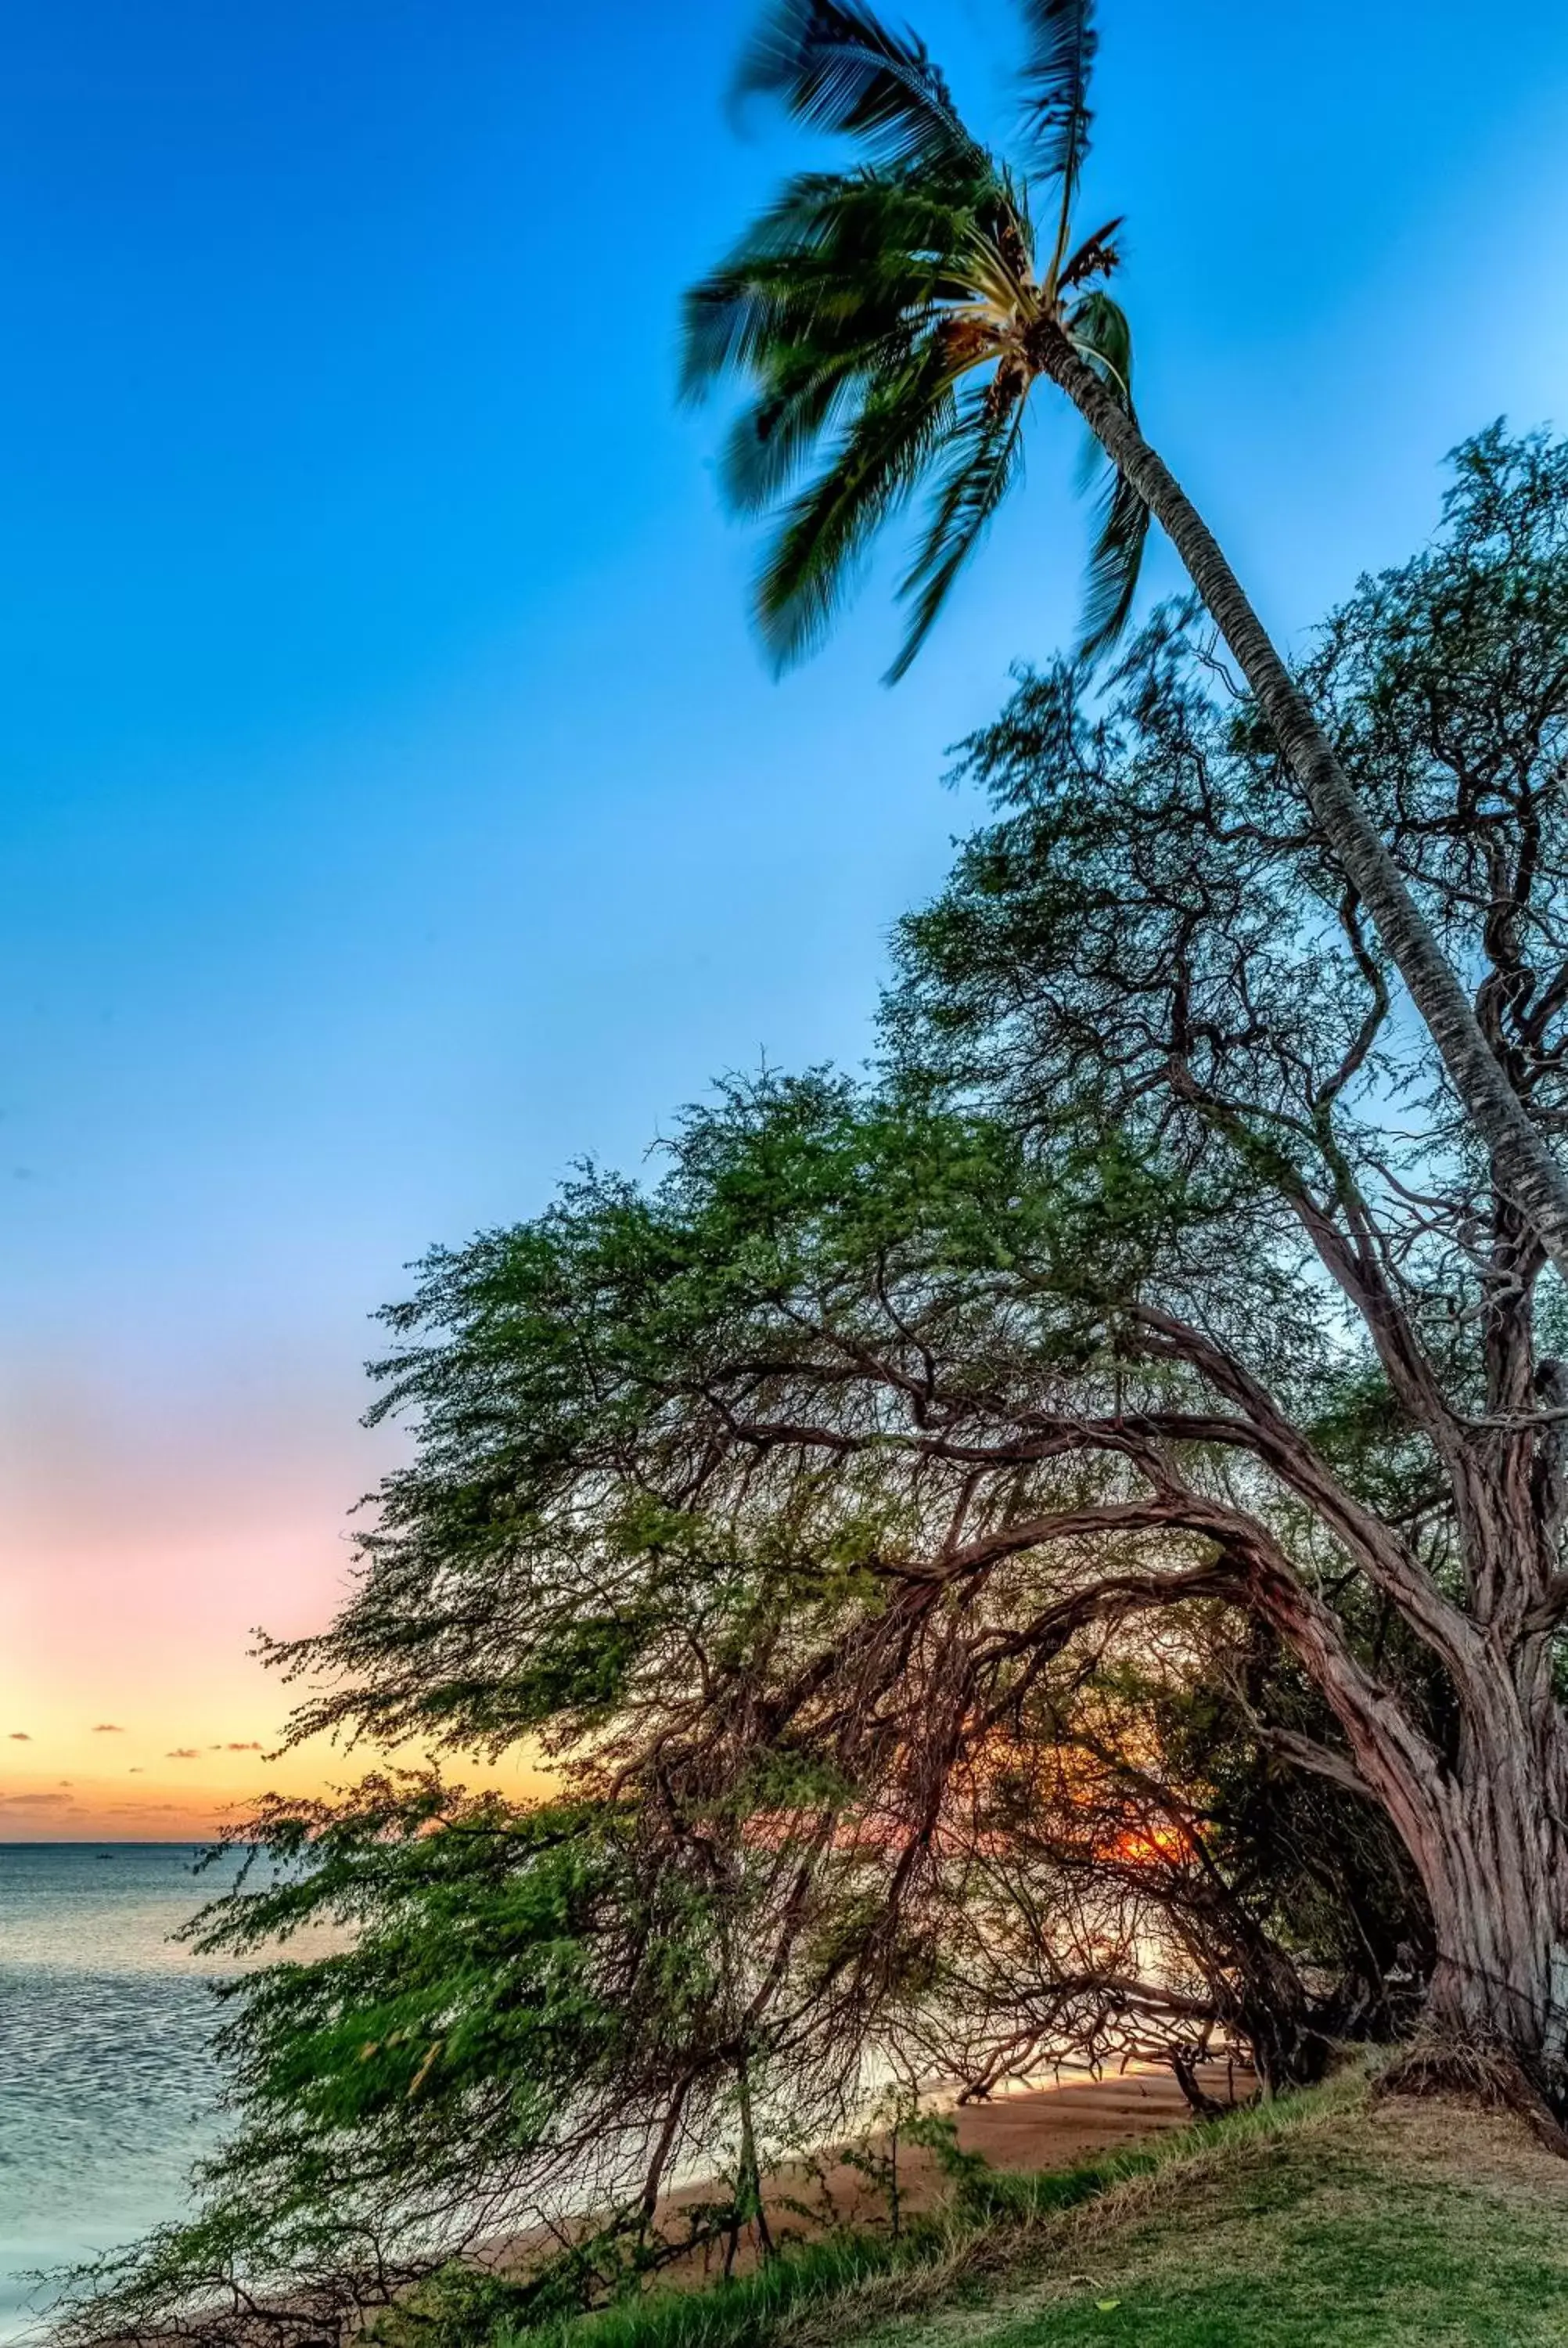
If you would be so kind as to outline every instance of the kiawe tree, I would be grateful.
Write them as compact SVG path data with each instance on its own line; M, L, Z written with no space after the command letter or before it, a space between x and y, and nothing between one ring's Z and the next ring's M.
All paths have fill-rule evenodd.
M1038 386L1051 385L1072 403L1112 471L1091 573L1086 645L1111 644L1129 617L1148 519L1161 522L1231 652L1333 854L1430 1033L1450 1081L1513 1197L1560 1271L1568 1272L1568 1176L1491 1047L1470 999L1314 705L1273 644L1212 532L1141 430L1132 396L1132 334L1109 285L1119 269L1119 218L1084 231L1078 213L1096 44L1092 0L1020 0L1026 38L1017 161L1002 162L964 125L945 79L917 38L893 31L859 0L775 0L741 65L738 91L776 97L804 125L856 140L864 159L851 170L799 174L687 304L685 385L693 396L736 376L756 394L730 435L722 479L736 509L782 514L755 599L764 638L782 666L819 640L876 533L928 484L929 513L902 588L912 619L892 675L907 668L1019 474L1028 406Z
M1015 1128L1047 1136L1102 1119L1153 1188L1232 1179L1217 1217L1187 1216L1120 1292L1102 1328L1102 1363L1139 1380L1140 1406L1077 1446L1138 1455L1136 1519L1211 1537L1244 1604L1271 1626L1339 1725L1332 1745L1275 1728L1278 1752L1375 1799L1399 1833L1430 1904L1435 1954L1426 2019L1436 2037L1511 2054L1561 2110L1568 2100L1568 1753L1562 1698L1567 1373L1559 1355L1562 1295L1527 1220L1463 1120L1450 1117L1426 1035L1393 1012L1382 966L1322 830L1271 764L1255 710L1216 705L1183 633L1154 628L1127 668L1115 713L1096 715L1071 668L1030 680L968 756L1005 813L966 853L948 897L907 927L901 1020L912 1064L979 1093ZM1546 1130L1562 1122L1568 930L1563 795L1568 767L1568 465L1563 449L1492 432L1460 452L1444 543L1408 569L1369 583L1333 619L1307 675L1427 922L1474 982L1474 1011L1512 1084ZM1353 1628L1342 1600L1355 1589L1412 1642L1424 1668L1402 1685ZM1169 1378L1184 1396L1173 1419L1152 1406Z
M821 2139L878 2071L946 2060L978 2085L1063 2045L1241 2029L1274 2078L1301 2075L1327 2031L1425 1999L1405 2075L1490 2081L1554 2137L1568 2104L1568 1715L1564 1715L1568 1404L1563 1294L1524 1217L1452 1104L1425 1029L1396 1006L1358 901L1248 696L1228 688L1190 613L1162 613L1130 651L1107 699L1075 662L1030 676L964 758L995 805L938 901L904 924L879 1079L764 1077L691 1113L651 1188L589 1169L541 1218L433 1258L392 1325L379 1408L412 1418L413 1455L386 1482L339 1618L281 1660L313 1682L296 1726L461 1754L543 1747L558 1788L533 1807L382 1776L335 1805L269 1804L250 1828L287 1867L219 1905L212 1944L245 1952L309 1919L346 1919L350 1945L241 1980L231 2033L243 2127L210 2170L205 2213L157 2242L77 2328L201 2331L225 2291L248 2324L267 2278L283 2339L555 2207L601 2199L633 2268L665 2256L650 2217L672 2176L728 2167L720 2236L754 2211L758 2165L789 2133ZM1365 583L1327 624L1307 675L1425 918L1462 968L1500 1066L1548 1130L1568 1111L1568 448L1489 433L1462 451L1441 538L1413 564ZM1292 1950L1340 1967L1338 2016L1304 2003ZM1139 1919L1167 1922L1163 1972Z

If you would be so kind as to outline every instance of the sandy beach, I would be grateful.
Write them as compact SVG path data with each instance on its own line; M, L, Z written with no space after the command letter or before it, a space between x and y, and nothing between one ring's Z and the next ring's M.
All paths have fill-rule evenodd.
M948 2109L956 2125L958 2145L1002 2169L1022 2171L1063 2168L1090 2155L1136 2145L1159 2133L1188 2126L1194 2116L1170 2071L1141 2068L1097 2078L1085 2075L999 2092L986 2102L944 2106L939 2095L931 2096L928 2109ZM815 2162L788 2162L764 2178L764 2203L771 2233L776 2241L807 2239L833 2225L886 2227L889 2214L886 2195L833 2147ZM926 2210L939 2203L949 2189L936 2158L920 2146L901 2146L897 2164L899 2203L905 2215ZM679 2285L704 2281L723 2260L724 2245L710 2244L661 2269L661 2281ZM1249 2073L1217 2064L1199 2070L1200 2085L1216 2101L1246 2101L1254 2085ZM657 2223L673 2233L682 2210L710 2199L713 2187L696 2181L662 2198ZM755 2243L742 2243L733 2263L739 2272L755 2263ZM497 2264L527 2263L515 2241Z

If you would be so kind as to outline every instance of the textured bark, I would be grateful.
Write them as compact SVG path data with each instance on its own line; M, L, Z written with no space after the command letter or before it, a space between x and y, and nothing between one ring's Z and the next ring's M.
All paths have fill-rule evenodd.
M1040 340L1037 362L1074 404L1109 456L1164 529L1265 714L1337 860L1365 907L1436 1045L1455 1091L1492 1157L1499 1181L1560 1272L1568 1278L1568 1178L1529 1118L1490 1046L1471 1003L1306 700L1270 640L1214 535L1127 412L1054 326Z
M1540 1478L1530 1472L1526 1442L1485 1437L1456 1446L1464 1471L1454 1478L1469 1604L1460 1612L1432 1585L1418 1607L1395 1575L1383 1584L1442 1663L1458 1705L1457 1749L1441 1754L1399 1699L1350 1652L1336 1616L1265 1542L1235 1540L1234 1567L1250 1579L1252 1605L1269 1622L1322 1693L1341 1726L1361 1788L1385 1810L1408 1849L1430 1903L1436 1958L1424 2018L1431 2040L1505 2055L1553 2112L1568 2116L1568 1724L1553 1689L1552 1659L1554 1519L1539 1508ZM1296 1759L1345 1785L1347 1763L1296 1739ZM1380 1571L1377 1550L1365 1528L1350 1540L1375 1579ZM1456 1450L1453 1430L1432 1422L1428 1431Z
M1411 1768L1409 1726L1399 1706L1358 1691L1351 1702L1309 1651L1303 1655L1340 1717L1369 1789L1389 1811L1414 1862L1430 1908L1436 1959L1423 2021L1432 2040L1474 2050L1494 2049L1512 2059L1556 2113L1568 2113L1568 1762L1562 1714L1553 1699L1539 1641L1481 1642L1455 1682L1463 1723L1458 1753L1446 1764Z
M1506 1695L1481 1735L1466 1735L1467 1753L1458 1767L1439 1772L1414 1799L1398 1754L1405 1727L1395 1704L1381 1722L1375 1707L1352 1718L1340 1707L1375 1797L1382 1799L1409 1851L1430 1905L1436 1957L1422 2020L1430 2043L1512 2061L1553 2112L1568 2115L1568 1843L1562 1825L1560 1751L1542 1752Z
M1559 2110L1568 2106L1568 1861L1560 1807L1561 1756L1536 1751L1525 1725L1504 1704L1472 1746L1461 1776L1446 1786L1424 1848L1414 1853L1430 1901L1438 1960L1429 2000L1429 2019L1439 2031L1458 2040L1497 2044L1515 2052Z

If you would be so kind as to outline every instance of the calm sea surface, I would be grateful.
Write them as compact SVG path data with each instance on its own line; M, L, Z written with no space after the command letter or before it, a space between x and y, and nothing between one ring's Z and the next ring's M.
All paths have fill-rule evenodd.
M191 1845L0 1846L0 2340L36 2322L40 2298L26 2271L59 2266L126 2241L184 2209L190 2162L213 2139L220 2083L209 2045L217 2011L210 1982L220 1968L170 1943L169 1936L220 1886L212 1871L193 1879Z

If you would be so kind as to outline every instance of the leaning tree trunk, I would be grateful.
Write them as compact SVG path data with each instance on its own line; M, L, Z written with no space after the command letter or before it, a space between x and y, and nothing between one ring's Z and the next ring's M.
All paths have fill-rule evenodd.
M1568 1716L1555 1694L1553 1632L1561 1616L1548 1529L1502 1506L1483 1478L1471 1478L1461 1540L1468 1601L1462 1608L1431 1587L1430 1606L1402 1605L1407 1622L1440 1653L1454 1711L1440 1746L1389 1685L1358 1662L1323 1601L1286 1571L1257 1582L1257 1604L1335 1715L1350 1752L1347 1760L1308 1739L1283 1740L1282 1750L1380 1806L1412 1861L1430 1910L1434 1962L1417 2044L1395 2069L1402 2084L1469 2085L1519 2103L1560 2153L1568 2154Z
M1335 855L1365 905L1435 1044L1457 1094L1491 1157L1501 1187L1515 1203L1560 1272L1568 1279L1568 1179L1525 1113L1481 1030L1473 1008L1320 726L1259 621L1215 539L1135 422L1058 329L1042 336L1038 361L1076 407L1112 460L1163 527L1267 718Z
M1542 1848L1549 1838L1535 1822L1501 1813L1487 1788L1460 1807L1448 1846L1433 1853L1427 1883L1438 1954L1425 2018L1437 2034L1462 2044L1496 2044L1513 2052L1558 2107L1568 2109L1568 1926L1563 1913L1562 1864Z
M1439 1787L1429 1833L1414 1854L1430 1905L1436 1960L1425 2018L1434 2035L1461 2044L1501 2047L1515 2056L1561 2116L1568 2113L1568 1829L1563 1819L1562 1730L1556 1720L1533 1734L1509 1688L1482 1719L1471 1721L1460 1766Z
M1462 1725L1457 1753L1447 1763L1433 1759L1419 1787L1394 1767L1384 1770L1374 1717L1363 1715L1351 1730L1363 1777L1386 1804L1418 1871L1430 1911L1435 1963L1409 2074L1430 2073L1432 2084L1484 2083L1489 2065L1500 2086L1513 2078L1558 2151L1568 2152L1568 2134L1547 2118L1568 2119L1568 1725L1550 1690L1542 1641L1529 1640L1524 1650L1485 1639L1471 1651L1459 1693Z

